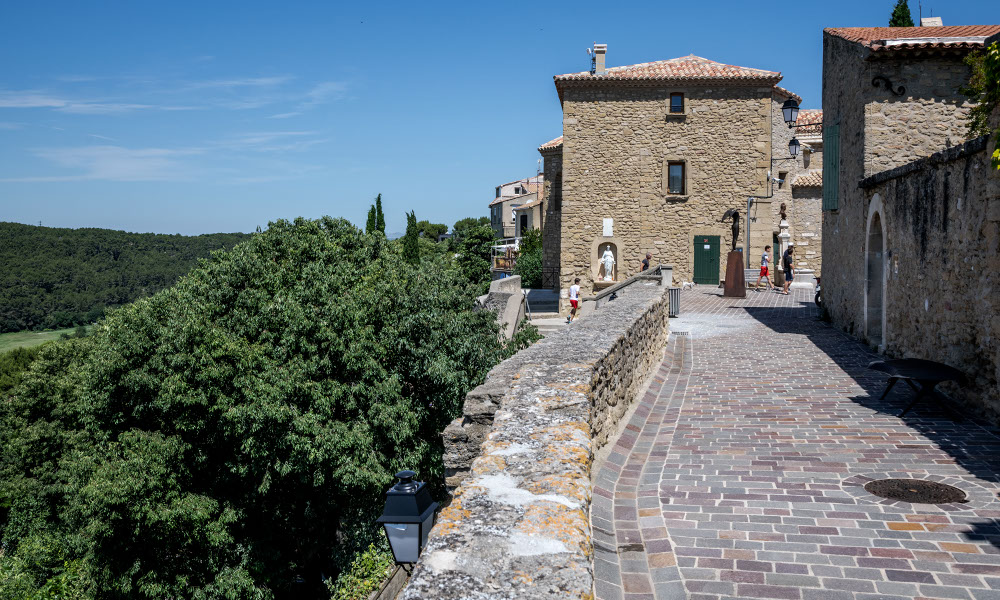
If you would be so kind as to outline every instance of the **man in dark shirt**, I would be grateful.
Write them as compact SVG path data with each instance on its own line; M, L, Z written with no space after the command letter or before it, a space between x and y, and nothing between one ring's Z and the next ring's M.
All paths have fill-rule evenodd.
M646 258L641 261L642 264L641 271L644 271L648 269L650 265L650 260L652 256L648 251L645 257Z
M794 259L793 254L794 247L790 245L784 254L782 259L782 263L784 274L784 279L783 294L788 295L789 291L789 287L793 280L793 263Z

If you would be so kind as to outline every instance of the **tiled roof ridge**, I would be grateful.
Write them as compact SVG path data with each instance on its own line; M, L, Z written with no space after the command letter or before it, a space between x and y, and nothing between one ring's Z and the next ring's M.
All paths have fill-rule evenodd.
M602 81L679 79L690 80L744 80L759 81L772 80L776 84L783 76L778 72L727 64L691 54L686 56L663 60L611 67L601 75L596 75L587 71L554 76L556 83L571 81Z
M792 186L801 188L806 187L822 187L822 169L815 170L810 170L809 172L796 176L792 182Z
M502 196L498 198L494 198L489 205L490 206L511 200L514 200L528 196L535 196L537 193L537 189L535 192L531 192L512 196Z
M539 151L549 150L557 148L562 145L564 136L560 135L560 136L541 145L538 148Z
M869 47L875 46L877 42L884 40L958 38L981 37L985 38L1000 32L1000 25L963 25L959 26L921 27L851 27L825 28L824 32L852 42L859 43ZM948 45L955 45L954 42L929 41L916 44Z

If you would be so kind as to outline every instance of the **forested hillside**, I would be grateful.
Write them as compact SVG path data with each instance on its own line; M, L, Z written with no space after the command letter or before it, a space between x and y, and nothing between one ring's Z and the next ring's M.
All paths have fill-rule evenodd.
M233 233L192 236L132 233L103 229L64 229L0 222L0 333L28 329L59 328L92 322L101 316L105 307L125 304L167 288L197 264L198 258L207 258L213 250L228 248L247 238L249 234Z

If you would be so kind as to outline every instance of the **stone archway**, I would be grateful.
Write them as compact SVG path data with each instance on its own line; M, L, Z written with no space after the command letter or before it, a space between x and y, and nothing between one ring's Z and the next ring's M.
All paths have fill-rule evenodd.
M885 349L886 337L886 313L885 306L886 284L886 234L880 197L876 194L871 201L867 222L865 256L865 277L864 310L865 338L881 352Z

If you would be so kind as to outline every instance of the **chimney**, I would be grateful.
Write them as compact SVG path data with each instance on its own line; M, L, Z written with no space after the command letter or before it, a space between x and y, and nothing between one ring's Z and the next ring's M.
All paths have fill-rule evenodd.
M595 69L594 75L604 75L606 70L605 60L607 49L607 44L595 44L594 45Z

